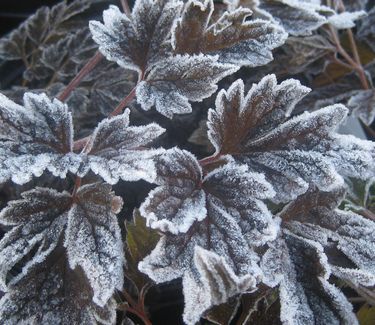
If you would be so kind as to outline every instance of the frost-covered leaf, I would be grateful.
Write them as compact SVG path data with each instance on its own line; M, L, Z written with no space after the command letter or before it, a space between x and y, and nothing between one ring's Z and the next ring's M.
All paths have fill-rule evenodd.
M187 324L195 324L200 318L204 311L211 307L228 301L229 299L237 294L254 290L257 282L255 278L251 275L237 276L226 262L224 258L214 253L196 246L194 256L194 261L203 283L197 283L193 277L186 277L183 282L184 288L185 302L184 319Z
M370 125L373 121L375 117L375 92L374 88L369 90L365 90L359 91L350 98L348 102L348 107L354 115L361 119L366 125Z
M64 1L51 8L45 7L41 7L35 14L31 16L15 30L0 40L0 57L5 60L17 60L21 59L26 60L32 55L37 58L43 50L43 46L46 45L54 39L59 36L62 31L67 32L65 27L71 19L85 11L91 6L92 1L84 0L76 0L68 3Z
M146 71L147 67L150 66L161 59L165 59L166 44L174 20L177 16L182 6L182 2L173 0L163 0L159 1L147 0L137 0L135 4L130 17L120 11L119 7L113 6L103 12L103 16L104 24L97 21L90 21L90 28L94 39L99 45L100 51L105 55L108 60L115 61L121 66L127 69L132 69L141 73Z
M40 176L46 168L56 176L64 178L69 171L83 177L91 170L109 183L114 184L121 178L128 181L133 181L141 179L155 179L155 173L151 159L159 150L147 150L144 146L151 142L165 130L154 123L145 126L129 127L129 111L116 117L103 120L97 127L84 151L79 154L72 152L73 134L72 117L66 105L56 99L51 101L45 94L39 94L25 93L24 98L24 106L19 105L0 94L0 117L2 121L0 128L0 182L4 182L11 178L16 183L23 184L29 181L33 175Z
M71 115L68 111L67 106L56 99L52 101L44 94L37 95L30 93L25 93L24 98L24 106L17 105L6 97L0 94L0 182L4 182L11 178L15 182L22 185L31 179L32 175L40 176L46 168L56 176L64 177L68 171L76 172L80 162L71 154L72 148L73 126L72 127Z
M302 73L309 74L310 67L312 71L315 74L324 70L324 66L321 67L319 72L314 64L318 60L322 59L329 53L335 50L333 45L324 37L320 35L310 35L312 36L298 37L289 37L286 42L282 49L286 54L287 65L287 69L289 74L295 74ZM278 65L280 64L279 59L273 62Z
M367 44L371 47L374 52L375 50L375 7L374 7L370 10L369 10L368 14L362 21L357 34L360 39L365 40Z
M119 197L115 197L108 184L100 183L96 183L83 186L79 188L75 197L75 202L69 211L67 228L65 235L64 246L66 247L70 267L74 270L77 266L81 266L86 275L93 290L93 301L102 308L113 294L115 289L122 289L123 279L123 266L124 260L121 234L116 215L119 211L118 202Z
M269 15L271 19L276 21L281 24L284 29L290 34L296 36L302 36L311 35L313 31L317 29L327 22L326 18L320 14L321 7L317 4L301 0L261 0L254 9L260 8L262 13L266 12ZM259 1L253 1L256 3Z
M281 218L288 221L284 226L300 236L319 242L324 248L324 252L328 255L328 260L332 266L332 271L336 276L344 279L348 279L355 284L370 285L375 285L375 222L367 219L359 215L352 212L339 210L337 207L343 198L344 192L341 188L330 193L316 191L310 191L287 206L281 214Z
M139 102L144 110L148 110L155 105L157 111L171 119L175 113L179 114L190 113L192 109L189 101L201 101L214 93L217 89L217 82L238 70L238 67L228 64L223 64L218 62L218 57L207 56L203 55L176 55L161 61L150 70L145 76L145 80L140 82L136 91L138 104Z
M194 223L209 218L208 205L219 208L218 212L212 209L213 214L221 213L220 208L232 215L239 224L251 245L261 245L270 237L275 236L275 230L272 225L272 218L264 204L260 200L274 195L273 190L261 175L249 172L247 167L229 164L215 170L203 177L201 168L196 158L189 152L174 148L156 158L155 162L157 173L157 177L155 181L159 186L150 192L148 196L140 208L141 213L147 220L148 226L175 234L188 232Z
M139 265L139 269L158 283L169 281L179 277L183 277L185 302L203 300L198 297L203 293L194 288L200 288L205 281L194 263L195 247L199 246L221 257L239 278L249 275L258 277L257 257L252 248L275 238L278 228L267 208L260 200L274 195L272 188L264 180L262 175L249 172L246 166L227 164L203 176L198 162L192 154L178 149L172 149L156 159L157 176L156 183L160 186L150 192L149 196L141 206L141 211L151 227L160 229L165 233L154 250ZM200 314L195 313L192 317L197 321ZM186 309L185 316L189 316L190 312ZM186 306L190 311L191 305ZM193 319L188 320L192 323Z
M204 4L193 1L186 4L186 9L180 18L180 13L183 3L179 1L171 0L156 1L148 0L137 0L130 17L123 13L116 7L112 6L103 13L104 24L96 21L90 21L90 28L94 39L99 45L100 50L108 60L114 61L126 69L132 69L138 72L141 81L137 87L137 100L146 111L155 105L157 110L162 114L170 118L176 113L191 113L191 107L188 101L200 101L215 92L217 88L217 82L238 70L238 65L258 66L267 63L272 60L272 49L279 46L285 41L286 35L284 31L271 23L259 20L251 22L244 22L245 17L249 15L249 10L240 10L234 13L226 13L206 31L206 24L212 15L213 2L209 0ZM191 29L189 25L198 22L202 27L200 38L193 35L183 35L180 33L193 33L198 28ZM201 16L191 19L190 10L204 10ZM207 49L199 48L206 45Z
M177 234L180 232L186 232L196 220L201 221L206 217L205 196L204 191L200 187L202 176L202 172L198 162L194 156L188 152L177 149L173 149L158 157L155 162L157 179L154 181L160 186L150 192L148 196L140 208L140 213L147 219L147 223L150 227Z
M7 207L2 210L0 214L0 222L5 225L15 226L0 240L0 278L2 291L5 291L8 280L12 283L16 279L9 279L9 274L14 266L30 253L34 251L27 264L23 266L21 276L27 273L28 269L35 264L41 262L53 251L57 244L66 225L67 219L67 212L72 202L70 194L66 192L60 193L54 190L46 188L39 188L22 193L22 199L10 202Z
M33 61L32 65L28 66L22 77L29 81L48 79L55 82L64 81L75 76L87 61L88 59L92 57L97 49L95 42L93 42L88 28L83 28L78 31L66 34L62 37L59 37L57 41L43 47Z
M103 307L111 296L116 288L121 288L123 277L123 253L121 235L116 216L121 207L122 201L115 197L108 184L96 183L80 187L74 197L65 192L61 193L45 188L39 188L23 193L23 199L11 202L0 214L2 224L15 226L4 237L0 243L1 271L2 288L8 288L27 277L33 268L43 263L65 236L64 244L67 248L68 257L71 268L82 267L93 289L93 301ZM12 277L11 272L18 264L17 268L22 268L18 275Z
M165 131L165 130L155 123L153 123L143 126L129 126L129 112L128 108L124 114L102 120L94 131L89 143L86 147L87 156L83 168L79 173L83 175L87 173L88 167L95 173L99 175L107 182L111 184L117 183L120 178L127 181L135 181L140 179L153 180L156 176L153 163L152 158L156 153L160 153L160 150L149 150L144 147Z
M366 12L364 11L357 11L355 12L344 12L332 15L333 16L328 17L328 23L332 25L337 29L346 29L355 27L355 21L362 18L366 16Z
M264 173L268 182L272 184L276 191L275 201L287 201L294 198L303 193L308 189L309 184L313 184L322 189L332 189L344 182L338 173L359 178L369 178L374 172L372 165L375 152L375 147L372 142L360 140L352 136L343 136L335 134L335 129L346 117L348 111L344 106L339 104L323 108L312 113L306 112L293 118L289 117L298 101L308 93L309 89L301 85L299 81L290 79L278 84L274 75L270 75L263 78L259 84L255 84L248 93L244 95L244 86L242 80L235 81L227 91L222 90L218 95L216 101L216 110L210 109L208 120L208 135L216 150L215 155L231 154L237 162L248 164L253 170Z
M281 310L280 315L281 321L285 324L305 325L308 324L333 324L340 325L345 324L350 325L358 323L356 317L352 312L352 308L342 292L336 287L328 282L330 271L328 264L321 245L312 241L304 239L284 230L282 236L266 253L262 262L262 267L265 274L264 282L271 286L279 285Z
M76 268L74 271L70 269L65 255L59 246L42 264L35 265L31 268L26 276L16 283L11 285L8 292L4 295L0 301L0 311L2 324L39 324L46 325L57 324L61 325L70 324L115 324L116 316L115 302L111 300L103 307L98 306L92 302L93 292L83 272L80 268Z
M175 52L182 54L188 53L193 54L203 53L208 54L219 55L219 61L239 65L243 65L253 67L266 64L272 60L272 50L277 47L283 44L287 36L283 29L268 21L259 19L255 20L247 20L246 18L251 15L251 10L242 8L223 13L221 17L213 22L214 1L210 0L189 0L181 16L176 22L173 30L172 43Z

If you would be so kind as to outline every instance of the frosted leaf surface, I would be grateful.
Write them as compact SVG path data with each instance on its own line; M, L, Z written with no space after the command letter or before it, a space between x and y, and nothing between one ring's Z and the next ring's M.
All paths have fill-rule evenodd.
M250 275L238 277L229 266L224 259L216 254L197 246L195 249L194 261L203 282L198 285L190 276L185 277L183 282L185 299L184 321L188 324L196 324L199 320L204 311L211 307L228 301L233 296L248 291L254 290L256 285L256 279Z
M244 9L240 9L234 12L226 12L215 22L208 26L213 10L213 0L208 0L203 3L196 1L191 1L186 4L182 14L183 2L172 0L155 1L149 0L137 0L130 16L120 12L119 8L112 6L103 13L104 24L96 21L90 21L90 28L95 41L108 60L114 61L124 68L137 71L141 81L137 87L137 101L146 111L153 106L162 114L170 118L176 113L182 114L191 112L190 101L199 101L212 95L217 89L217 82L238 70L240 65L255 66L266 64L272 60L272 49L282 45L287 35L283 30L270 22L261 20L244 21L251 11Z
M2 291L5 291L7 279L12 268L26 256L34 251L30 257L26 265L22 265L21 277L25 275L30 267L37 263L41 263L51 252L55 248L66 225L67 215L71 202L71 196L67 193L60 193L51 189L43 188L37 188L22 194L22 199L10 202L7 207L2 210L0 214L0 222L4 225L15 226L0 240L0 278ZM11 284L15 279L10 280Z
M296 236L287 231L283 231L282 237L274 247L270 248L271 252L266 252L262 264L266 277L265 278L266 283L273 285L279 283L280 301L281 307L280 318L283 324L293 324L297 325L308 324L358 324L357 320L350 304L347 300L342 292L336 287L328 282L330 271L328 264L321 245L312 241Z
M302 36L311 35L313 31L317 29L325 23L327 22L326 18L318 12L322 9L320 5L315 3L309 3L305 1L297 0L265 0L259 2L257 7L270 16L271 19L279 23L290 35L297 36Z
M144 110L148 110L155 105L157 111L171 119L175 113L179 114L190 113L192 109L189 101L201 101L214 93L217 89L217 82L227 76L238 70L238 67L228 64L218 63L218 57L200 55L176 55L161 61L156 65L152 67L145 77L145 80L140 82L136 90L137 100Z
M355 12L346 12L335 14L329 17L328 18L328 23L335 27L337 29L347 29L355 27L355 21L362 18L366 16L366 12L364 11L357 11Z
M105 55L108 60L117 62L121 66L127 69L132 69L139 72L145 71L148 66L162 59L166 58L166 52L168 48L167 42L173 22L179 13L182 6L182 2L173 0L163 0L159 1L147 0L137 0L129 17L120 11L119 7L113 6L103 12L103 16L104 24L97 21L91 21L90 26L91 32L96 43L98 43L100 51Z
M161 229L165 233L153 251L139 265L139 269L159 284L179 277L183 277L184 292L186 305L185 316L192 324L209 305L196 306L198 300L212 303L216 300L202 298L208 291L202 292L201 287L207 279L201 278L208 275L201 274L199 269L204 267L202 260L199 267L195 266L195 250L197 246L216 254L226 263L224 269L231 268L239 280L250 275L256 279L260 278L259 268L256 263L258 258L252 247L261 245L270 240L274 240L278 231L278 223L272 220L272 216L261 200L273 196L274 192L262 175L249 172L246 166L234 165L230 163L218 168L204 176L195 157L188 152L175 148L168 151L156 160L157 176L156 182L160 186L152 191L141 207L142 214L153 228ZM191 309L197 309L190 320Z
M71 153L72 145L73 130L71 114L68 111L67 106L56 99L52 101L44 94L38 94L26 93L24 96L24 106L17 105L6 97L0 94L0 182L4 182L11 178L15 182L19 184L23 184L29 181L33 175L40 176L46 168L56 176L64 177L68 171L76 172L79 165L79 160Z
M77 324L88 325L100 323L101 324L114 324L116 320L116 315L115 302L111 300L102 308L92 302L93 293L82 270L77 267L73 272L69 267L68 262L60 247L55 250L43 263L33 266L30 270L28 274L16 283L11 285L8 292L4 295L0 301L0 313L3 324L35 324L48 325L55 324L59 325L72 324Z
M144 203L140 207L141 214L146 218L149 226L176 234L180 232L186 232L196 220L200 221L206 217L207 213L205 205L205 195L200 185L202 176L202 172L198 162L194 156L188 152L177 149L171 149L166 154L158 156L155 160L157 178L155 182L160 186L150 192Z
M273 196L274 192L262 175L249 172L246 166L241 166L228 164L215 170L204 177L198 162L194 156L186 151L175 148L169 150L164 154L158 157L155 161L158 176L156 182L159 186L150 192L140 209L142 214L146 219L150 227L174 234L189 232L195 222L210 218L207 208L207 204L214 204L230 214L233 219L240 227L245 237L251 245L261 245L265 241L275 238L277 229L273 224L272 217L267 208L260 200ZM212 214L216 214L215 210L211 210Z
M328 257L328 261L335 267L333 271L336 276L346 278L351 275L351 281L362 284L371 285L375 278L375 222L372 221L352 212L339 210L337 207L343 197L344 192L341 188L330 193L315 191L310 191L287 206L281 214L282 219L289 220L285 225L289 230L303 237L319 242L324 248L324 252Z
M227 91L223 90L218 94L216 101L216 110L210 109L208 117L208 136L216 150L215 155L228 154L232 155L237 162L246 163L253 171L262 172L276 190L276 196L272 199L278 202L293 199L307 191L309 184L313 184L322 189L332 189L343 183L342 177L337 173L360 178L368 178L374 173L374 169L371 165L375 151L372 143L368 141L363 141L351 136L342 136L335 133L336 128L346 118L348 110L342 105L338 104L326 107L311 113L308 112L289 118L296 104L308 93L309 89L300 85L299 81L290 79L278 84L274 75L268 75L257 84L253 85L249 92L245 94L242 80L235 81Z
M272 50L277 47L283 44L287 36L283 29L268 21L258 19L256 20L246 20L247 17L251 15L251 10L242 8L223 13L217 21L213 21L212 16L214 9L214 4L212 0L190 0L186 4L181 16L176 22L173 30L172 43L174 49L176 53L185 54L196 54L201 53L219 55L219 61L253 67L266 64L272 60Z
M375 92L374 88L369 90L361 90L354 94L349 100L347 104L353 115L361 119L366 125L370 125L373 121L375 117Z
M67 31L76 31L76 25L71 23L74 18L81 13L87 10L93 1L83 0L75 0L68 3L61 2L51 8L45 6L40 8L34 15L32 15L23 23L6 36L0 39L0 58L7 60L18 60L24 57L28 58L32 55L39 60L49 40L57 36L61 37L61 33L67 34ZM43 44L45 46L39 46Z
M120 178L126 181L136 181L142 179L152 181L156 176L154 165L151 158L161 151L154 149L147 150L145 146L149 144L165 131L165 130L155 123L142 126L129 126L129 110L127 109L124 114L102 120L94 131L89 144L86 149L87 155L83 154L83 164L78 174L83 176L90 169L95 173L101 176L107 183L114 184L118 182Z
M357 35L360 39L365 40L367 44L371 47L374 52L375 50L375 6L368 11L368 15L364 18L362 19Z
M108 184L100 183L86 185L80 187L77 193L76 201L72 206L69 212L69 219L65 235L64 246L66 247L70 267L74 269L78 266L82 267L93 289L93 301L100 306L103 307L108 300L113 294L115 289L121 289L123 282L123 265L124 261L121 234L116 215L112 210L112 201L115 197Z
M148 150L144 147L149 144L157 137L164 132L163 128L154 123L145 126L133 127L129 126L129 111L113 118L105 119L100 123L95 130L88 147L80 154L72 152L73 134L72 117L66 105L56 99L51 100L44 94L38 94L26 93L24 97L24 106L20 106L0 94L0 118L2 122L0 126L0 182L5 182L10 178L19 185L30 181L33 175L40 176L46 168L55 176L65 178L68 171L83 177L91 170L102 177L105 181L111 184L117 183L120 178L127 181L136 181L142 179L151 180L155 178L155 172L152 161L152 157L161 150Z

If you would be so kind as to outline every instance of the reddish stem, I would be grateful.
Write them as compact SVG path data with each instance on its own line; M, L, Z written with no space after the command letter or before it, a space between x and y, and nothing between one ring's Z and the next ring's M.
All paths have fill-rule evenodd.
M103 55L98 51L96 53L86 64L79 72L71 81L64 90L58 97L59 101L64 101L68 98L70 94L78 85L85 76L103 59Z
M130 16L131 12L129 5L127 0L121 0L121 4L124 12L126 15Z
M75 180L75 182L72 194L73 200L75 199L76 195L76 194L78 190L81 185L82 181L81 177L79 177L77 176Z
M135 98L137 85L130 91L130 92L118 105L114 110L109 116L110 117L112 117L120 114L123 109Z
M199 160L200 165L203 167L215 162L218 161L221 156L221 154L216 154L212 155L208 157L202 158L204 159Z

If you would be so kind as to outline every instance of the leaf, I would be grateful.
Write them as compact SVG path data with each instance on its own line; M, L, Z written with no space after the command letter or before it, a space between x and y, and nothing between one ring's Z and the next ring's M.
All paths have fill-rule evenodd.
M257 172L262 172L276 190L276 195L272 200L279 202L288 201L307 191L309 184L314 184L319 188L327 190L335 188L344 182L338 173L348 176L365 179L370 177L373 172L371 167L375 150L373 143L350 136L337 135L334 130L346 118L347 110L344 106L339 104L323 108L312 113L306 112L295 117L289 118L295 106L309 90L294 79L287 80L278 85L274 75L268 75L262 79L260 83L254 85L248 93L244 95L244 86L242 80L236 80L227 91L221 90L216 99L216 110L210 109L208 119L208 136L216 150L215 156L230 154L239 163L244 163Z
M71 152L72 148L73 128L71 115L68 111L67 106L56 99L52 101L44 94L37 95L30 93L25 93L24 98L24 106L17 105L4 96L0 94L0 117L1 121L0 130L0 182L4 182L11 178L14 183L23 184L29 181L33 175L40 176L46 168L56 176L64 177L68 171L76 172L79 166L79 162Z
M140 81L136 90L137 100L145 110L149 110L154 104L160 113L170 118L177 113L182 114L191 112L191 106L189 101L199 101L212 95L217 89L217 82L240 68L229 63L254 66L265 64L272 60L271 50L284 42L286 35L282 30L268 22L262 21L247 22L243 21L250 12L227 13L213 25L212 30L206 33L212 35L211 48L206 50L200 49L189 50L181 49L180 43L185 42L187 35L182 41L177 34L181 29L175 21L179 18L183 3L175 0L154 1L150 0L137 0L130 16L123 14L117 7L112 6L103 13L104 24L96 21L90 21L90 27L93 37L100 50L108 60L116 62L124 68L138 71ZM204 44L209 43L195 38L194 44ZM183 24L189 24L185 15L179 23ZM198 4L194 1L187 4L186 8ZM236 28L243 27L240 34ZM212 1L208 0L207 4L213 5ZM230 38L234 39L226 43Z
M349 29L355 27L355 21L364 17L367 15L365 11L361 10L362 11L348 12L344 12L337 14L331 15L333 16L328 17L328 23L335 27L337 29Z
M154 250L139 265L139 269L159 284L182 276L186 303L185 322L192 323L198 321L200 315L212 303L199 307L196 300L220 303L224 301L201 298L207 291L202 292L201 288L207 279L203 279L204 273L200 273L199 268L203 268L203 264L199 266L194 261L195 251L197 246L216 254L222 258L239 279L249 275L258 277L257 257L252 248L274 238L278 228L277 223L273 223L272 218L266 207L260 200L269 197L275 193L260 174L250 173L246 166L239 166L229 163L203 176L197 160L193 155L185 151L173 148L156 159L157 176L156 183L160 186L150 192L148 197L141 206L140 211L151 227L162 230L164 234ZM192 314L193 309L197 311Z
M200 222L209 217L208 206L212 206L211 214L220 214L227 210L244 229L245 236L249 239L250 245L260 245L267 239L263 236L275 236L271 223L271 217L266 207L260 200L275 195L272 189L264 180L263 176L255 173L250 173L247 167L229 164L215 170L203 177L201 168L195 157L189 152L175 148L156 158L157 177L155 181L159 186L150 192L140 208L140 212L146 219L148 225L155 229L174 234L187 233L196 221ZM250 227L248 223L252 219Z
M375 90L371 89L369 90L363 90L356 93L349 99L348 103L348 107L356 117L360 118L366 125L370 125L373 121L375 117Z
M165 59L163 45L169 36L172 25L182 6L182 2L171 0L154 1L150 0L137 0L134 6L131 16L129 17L121 12L118 7L112 6L103 12L104 25L96 21L90 21L90 29L94 39L99 45L100 51L105 55L108 60L117 62L122 67L128 69L132 69L141 73L146 71L147 67L160 60Z
M123 251L120 231L115 214L119 212L122 202L114 195L109 184L95 183L80 187L74 197L65 192L61 193L45 188L39 188L23 193L23 199L11 202L0 214L0 220L3 224L15 226L4 237L0 242L1 274L2 287L9 287L28 277L33 267L44 262L55 248L64 236L64 245L67 249L69 264L71 268L82 267L93 289L93 301L102 308L112 295L116 287L121 289L123 278ZM18 262L21 272L16 276L11 277L10 273Z
M70 194L66 192L60 193L54 190L46 188L37 188L22 194L22 199L9 202L7 207L2 210L0 214L0 220L3 225L9 225L15 227L7 233L5 235L0 242L0 256L1 264L0 271L1 287L4 292L7 284L8 273L28 254L34 251L35 253L23 268L21 276L24 276L32 266L41 262L54 250L66 226L67 218L67 212L72 202ZM13 284L17 277L9 282Z
M355 316L352 312L352 307L340 290L327 281L329 277L330 273L326 257L320 244L294 235L289 232L284 230L281 239L272 247L267 251L262 262L263 269L265 272L265 283L273 286L279 283L280 299L281 306L280 317L283 324L357 324L357 320Z
M223 325L230 324L230 323L234 318L240 307L240 301L239 297L233 297L228 300L228 302L224 303L214 306L207 311L203 317L212 323L219 325Z
M375 250L375 222L372 221L352 212L339 210L337 207L341 202L344 192L341 188L337 190L329 193L312 190L300 197L294 202L289 204L281 213L280 217L289 222L284 225L294 233L300 236L319 242L324 248L325 255L327 254L329 263L332 264L332 271L338 278L348 279L355 284L360 284L369 286L375 285L375 258L374 254Z
M91 170L102 177L105 181L111 184L117 183L120 178L130 181L155 178L155 172L151 158L161 150L148 150L144 148L165 130L154 123L145 126L129 127L129 111L110 119L104 119L97 127L84 151L79 154L73 153L73 132L72 117L66 105L56 99L52 101L44 94L24 93L24 107L17 104L0 94L0 117L3 123L0 127L0 182L4 182L11 178L16 183L23 184L29 181L33 175L38 177L47 169L55 176L65 178L68 171L83 177Z
M196 281L192 278L186 277L183 282L184 288L185 300L184 319L187 324L195 324L199 319L203 312L208 308L225 302L237 294L246 291L250 291L255 289L256 281L254 277L250 275L245 275L240 277L236 276L230 267L225 261L225 259L214 253L196 246L194 256L194 261L202 280L202 284L197 285Z
M23 59L24 61L32 55L34 55L37 59L43 52L42 45L46 44L58 35L66 22L70 19L90 8L91 1L83 0L76 0L68 4L64 1L51 8L45 7L41 7L34 15L30 16L27 20L5 37L0 40L0 57L4 60L16 60Z
M83 186L78 189L76 197L77 203L73 204L69 212L69 218L65 235L64 246L66 247L70 267L73 269L78 266L82 267L89 281L94 293L93 300L97 305L103 307L108 300L113 294L115 289L122 289L123 281L123 265L124 261L121 234L115 213L120 212L117 208L112 212L112 203L115 197L109 184L96 183Z
M361 20L361 24L358 30L358 38L362 40L365 40L367 44L371 47L374 52L375 50L375 29L374 25L375 21L375 8L371 8L368 12L367 16Z
M65 255L59 246L46 260L31 267L27 275L12 285L0 301L0 311L2 321L6 324L62 324L109 324L115 324L116 317L115 302L111 300L102 308L92 302L93 292L85 277L85 275L80 268L76 268L74 271L70 269Z
M357 315L360 325L370 325L374 323L375 321L375 307L371 307L368 305L363 305L357 313Z
M297 36L305 36L309 35L321 26L326 23L326 18L320 14L321 6L312 2L300 0L295 1L291 0L266 0L264 1L260 1L258 5L261 12L265 11L270 15L272 19L281 24L281 25L290 35Z
M251 10L240 8L233 11L225 12L216 22L212 21L212 14L214 10L214 4L212 0L199 1L191 0L186 4L181 16L182 17L177 20L173 30L172 43L175 53L186 54L184 53L195 54L201 53L219 55L219 61L239 65L244 65L252 67L266 64L273 59L271 50L283 44L287 36L283 30L276 25L264 20L257 20L249 21L245 19L251 15Z
M135 181L140 179L144 179L152 181L156 176L153 163L151 159L155 154L160 153L160 150L147 150L143 147L151 142L166 130L154 123L143 126L129 126L129 108L123 114L115 117L102 120L94 131L89 143L86 148L87 156L86 166L79 173L85 175L88 167L95 173L101 176L107 183L116 184L120 178L127 181Z
M126 244L127 242L126 257L127 262L126 269L126 277L129 277L137 287L139 292L149 281L138 269L138 263L152 251L155 247L161 236L154 230L146 226L146 221L136 208L133 213L133 222L126 222Z
M174 114L185 114L192 112L190 101L200 101L212 95L217 89L217 82L238 70L238 68L232 65L217 62L217 57L198 55L191 56L187 55L182 56L178 55L161 61L146 74L145 80L140 82L136 90L137 100L144 110L148 110L155 105L157 111L166 116L172 118Z

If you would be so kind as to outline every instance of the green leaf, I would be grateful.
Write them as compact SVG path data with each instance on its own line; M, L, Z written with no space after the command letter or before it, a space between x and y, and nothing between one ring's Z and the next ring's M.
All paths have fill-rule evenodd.
M125 222L126 230L126 239L127 247L126 252L127 262L127 267L126 276L132 281L139 291L150 281L147 276L142 273L138 270L138 263L146 256L147 256L156 245L160 237L156 230L146 227L146 219L142 217L138 209L135 209L133 213L133 222Z
M375 324L375 306L370 306L366 304L364 305L363 305L357 313L357 315L360 325L371 325Z

